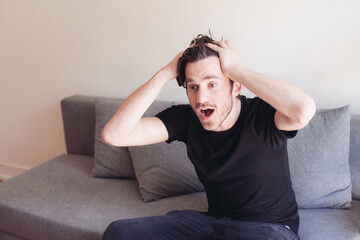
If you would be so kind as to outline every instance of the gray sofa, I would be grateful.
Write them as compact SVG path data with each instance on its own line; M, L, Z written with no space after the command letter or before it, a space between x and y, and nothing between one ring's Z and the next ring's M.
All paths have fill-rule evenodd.
M114 220L164 214L174 209L193 209L203 211L207 210L206 196L187 160L184 147L180 144L174 146L163 144L153 146L117 149L103 143L99 135L102 127L122 100L75 95L61 101L67 153L56 157L20 175L0 183L0 240L83 240L99 240L107 226ZM289 155L294 189L299 203L300 224L299 235L302 240L360 240L360 115L350 115L348 107L332 110L318 111L314 124L299 132L297 137L289 142ZM154 103L146 114L151 115L175 103L158 101ZM179 157L175 160L161 161L162 155ZM134 161L122 162L126 155ZM161 167L170 169L169 176ZM159 161L155 167L148 163ZM107 161L114 161L114 157L116 161L107 166ZM117 155L123 157L116 162Z

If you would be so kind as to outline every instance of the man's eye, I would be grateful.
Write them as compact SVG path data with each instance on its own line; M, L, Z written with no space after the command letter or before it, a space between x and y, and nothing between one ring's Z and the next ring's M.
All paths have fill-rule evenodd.
M197 88L197 86L190 86L188 87L192 90L196 90Z
M216 87L218 85L215 83L211 83L210 86L212 88Z

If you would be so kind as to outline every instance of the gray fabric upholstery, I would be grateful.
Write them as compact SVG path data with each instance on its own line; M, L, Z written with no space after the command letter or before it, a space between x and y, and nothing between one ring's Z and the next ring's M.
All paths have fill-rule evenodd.
M103 129L106 124L111 118L115 113L123 101L118 99L97 99L95 102L96 122L95 127L95 141L94 164L91 175L94 177L101 177L124 178L130 178L135 179L135 175L133 166L131 158L127 147L115 147L103 141L101 134Z
M0 183L0 240L53 240L57 239L76 240L100 240L102 233L111 221L121 219L163 214L174 209L194 209L203 211L207 209L206 197L204 193L197 193L161 199L150 203L144 203L139 194L138 183L134 180L89 178L93 163L93 157L77 155L62 155L7 181ZM360 206L359 201L353 200L351 210L337 209L299 209L300 223L299 235L302 240L360 240ZM97 98L86 96L73 96L63 100L62 105L65 135L68 152L92 156L94 152L95 102ZM353 197L359 197L360 189L359 179L360 159L360 116L352 116L351 125L350 162L353 185ZM165 107L166 103L160 103ZM154 109L155 113L160 109Z
M176 104L185 104L181 102L162 101L155 101L155 102L151 104L151 105L148 109L144 114L144 117L152 117L154 116L161 111Z
M102 233L110 222L121 219L164 214L173 209L196 209L202 211L207 211L206 196L202 193L198 193L163 199L149 203L144 203L140 198L136 181L120 179L96 179L87 177L91 170L92 158L78 155L64 155L56 158L19 176L4 182L0 186L0 210L1 214L0 223L0 237L6 236L5 240L22 240L5 232L16 234L30 240L66 239L71 240L79 239L100 240ZM299 235L302 240L345 240L359 239L360 235L360 201L353 201L352 210L332 209L300 209L300 230Z
M94 155L94 140L95 118L95 97L86 96L78 95L73 96L69 97L62 100L61 103L63 121L65 136L65 140L68 153L73 154L78 154L92 156Z
M162 143L145 146L135 147L129 148L133 162L137 180L138 180L141 197L147 202L157 200L164 197L175 196L187 193L205 191L197 176L194 167L188 158L186 152L186 147L184 143L178 142L174 142L170 144Z
M300 221L299 236L301 240L360 240L360 201L353 200L352 205L352 210L344 209L299 209Z
M351 119L351 124L350 145L350 167L352 186L352 195L353 199L355 199L360 200L360 115L353 115Z
M0 230L0 240L26 240L28 239L21 238L16 236L12 234L7 233Z
M350 120L350 115L349 106L336 109L318 111L310 123L304 129L300 130L295 138L288 141L288 147L291 177L298 204L300 208L321 208L325 207L340 208L349 208L351 203L351 183L349 165Z
M89 178L92 167L93 157L77 155L62 155L24 173L0 184L0 230L31 240L100 240L103 232L110 223L118 219L130 218L154 215L161 215L175 209L194 209L206 212L207 207L206 196L202 193L198 193L163 199L149 203L144 203L139 194L138 185L135 180Z

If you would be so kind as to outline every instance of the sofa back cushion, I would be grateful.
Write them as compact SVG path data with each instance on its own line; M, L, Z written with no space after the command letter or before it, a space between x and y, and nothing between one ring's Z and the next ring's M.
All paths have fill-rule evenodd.
M116 147L109 144L105 142L102 138L102 133L103 129L107 123L112 117L116 112L120 105L122 104L123 100L117 99L107 99L96 99L95 104L96 119L95 130L95 141L94 164L92 171L91 176L96 177L123 178L135 179L135 175L131 158L127 147Z
M144 146L129 147L129 151L132 159L137 180L138 180L140 193L145 203L146 202L154 201L162 198L180 195L195 192L204 191L203 185L200 182L196 174L195 169L191 162L188 158L185 144L177 141L175 141L169 144L165 143L161 143ZM151 117L174 104L178 104L180 103L161 101L155 101L145 113L143 117Z
M95 126L95 141L94 164L92 171L91 176L95 177L118 178L137 178L138 183L141 196L145 202L157 200L162 198L190 193L194 192L203 191L203 187L198 179L193 166L187 156L186 151L186 147L183 143L175 142L170 144L160 143L146 146L130 147L114 147L104 142L101 136L101 132L106 124L111 118L122 103L123 99L105 98L97 98L95 102L96 123ZM155 115L159 112L176 103L173 102L160 101L155 101L145 113L143 117L150 117Z
M63 99L61 102L67 151L67 153L94 156L95 136L95 101L109 98L105 98L76 95ZM318 206L319 204L312 205L309 199L308 188L314 189L317 185L320 189L322 185L318 181L319 175L312 178L305 174L308 178L307 184L304 184L304 180L298 180L303 175L298 171L313 172L317 163L311 163L305 166L298 166L304 161L304 157L299 154L300 149L305 155L308 150L304 149L304 143L308 145L315 153L320 149L334 149L334 145L339 145L339 137L347 133L347 131L338 131L339 135L332 133L332 136L336 135L335 139L330 139L328 130L322 127L324 123L330 125L333 120L329 121L329 117L322 116L320 121L315 118L311 124L318 124L321 128L323 132L323 141L327 141L327 148L325 142L317 141L313 141L309 145L309 138L304 136L314 134L309 126L304 129L299 131L298 136L294 139L289 141L289 153L293 184L301 207L307 207ZM351 168L352 192L353 198L360 200L360 115L353 115L351 119L350 164ZM174 104L173 102L160 102L156 101L146 115L153 115L167 106ZM346 176L344 181L339 181L343 184L339 188L342 186L345 191L345 203L340 206L348 207L349 189L346 183ZM328 185L340 184L337 180L337 176L322 180ZM143 150L134 148L131 152L139 161L139 153ZM120 155L125 155L128 160L130 156L126 151L116 157L112 157L113 160L119 159ZM112 99L113 103L120 104L122 100L118 99ZM348 116L349 110L337 110ZM134 172L129 171L126 177L135 176ZM319 115L334 115L334 113L328 113L324 112ZM346 144L341 147L344 155ZM330 167L331 161L322 166ZM184 169L178 169L180 174ZM185 155L185 148L183 148L184 153L178 153ZM341 119L345 122L347 117ZM345 176L347 173L348 172L344 169ZM336 115L330 119L337 118ZM100 124L97 130L99 133ZM347 139L344 136L340 139ZM122 168L121 165L114 165ZM151 147L151 152L155 149ZM343 127L340 129L347 129ZM113 107L114 109L118 106Z
M288 141L288 148L291 177L293 184L293 188L300 208L349 208L351 205L351 182L349 165L350 127L350 114L349 105L338 109L322 110L318 111L314 117L306 127L298 132L297 136L293 139Z

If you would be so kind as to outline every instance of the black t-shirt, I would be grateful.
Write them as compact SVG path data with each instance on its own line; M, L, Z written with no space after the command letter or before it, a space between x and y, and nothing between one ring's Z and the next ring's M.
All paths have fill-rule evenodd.
M179 105L170 107L156 115L166 126L169 136L168 143L177 140L184 142L187 146L188 157L194 165L200 181L204 186L207 196L209 207L209 213L219 217L223 216L248 221L257 221L279 223L289 226L297 234L299 223L298 208L291 182L289 169L287 149L287 139L295 136L297 131L287 132L278 130L274 121L275 109L258 97L251 99L241 96L241 110L238 120L229 130L218 132L205 130L189 105Z

